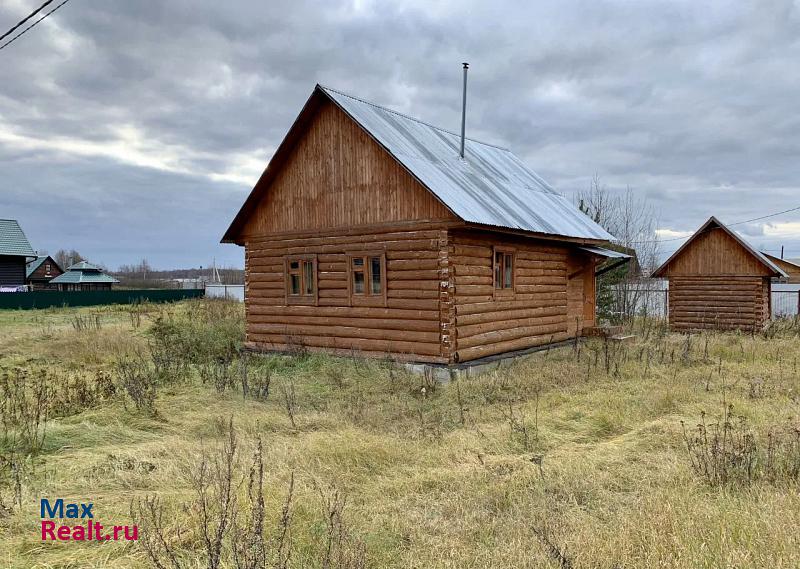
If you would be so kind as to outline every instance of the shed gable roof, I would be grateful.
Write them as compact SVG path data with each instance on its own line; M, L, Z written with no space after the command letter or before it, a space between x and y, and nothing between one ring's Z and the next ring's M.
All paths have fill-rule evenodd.
M27 238L16 220L10 219L0 219L0 255L16 256L33 257L37 257Z
M26 278L30 278L33 273L38 269L39 269L44 262L49 259L51 264L57 268L59 272L63 272L58 264L48 255L42 255L44 256L39 256L35 259L27 263L26 268Z
M723 231L737 243L756 261L770 272L771 276L780 277L785 277L789 276L783 270L770 260L766 256L755 249L735 232L731 230L719 221L716 217L712 216L691 236L659 267L652 274L653 277L661 277L665 276L670 265L678 259L689 250L692 244L700 237L714 229L719 229Z
M535 233L595 240L612 240L612 236L558 193L540 177L529 169L509 150L469 139L465 143L465 158L459 158L460 137L456 134L330 88L317 86L223 238L223 242L234 242L247 219L268 187L277 170L321 100L330 100L355 122L427 189L458 217L467 222Z

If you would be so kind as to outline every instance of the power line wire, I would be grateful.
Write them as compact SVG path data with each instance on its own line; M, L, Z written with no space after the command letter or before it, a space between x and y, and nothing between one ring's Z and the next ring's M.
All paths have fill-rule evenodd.
M49 16L55 12L68 2L70 0L64 0L59 4L52 10L48 12L44 15L11 39L3 45L0 45L0 51L6 47L15 41L34 27Z
M30 19L38 13L45 7L53 2L53 0L47 0L40 6L6 32L0 37L0 41L4 39L12 33Z
M724 224L728 227L730 227L774 217L795 211L800 210L800 205L789 209L746 220L743 220L727 224ZM634 241L630 244L637 244L656 243L654 242L663 243L684 240L689 238L696 234L692 234L688 236L665 239ZM707 229L703 232L711 230Z

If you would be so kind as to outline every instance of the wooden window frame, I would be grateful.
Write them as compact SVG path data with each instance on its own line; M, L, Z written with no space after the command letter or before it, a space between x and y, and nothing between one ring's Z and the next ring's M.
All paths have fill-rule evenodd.
M386 267L386 255L385 251L359 251L347 253L347 287L350 306L373 306L386 307L387 303L388 277ZM353 289L353 276L355 271L353 269L353 259L364 258L364 293L355 293ZM381 285L381 292L377 294L371 292L372 273L370 260L373 258L380 258L380 268L382 276Z
M493 297L496 299L506 299L510 297L514 297L516 292L517 274L517 259L516 250L512 248L499 246L492 247L492 277ZM498 287L496 278L498 265L497 260L498 253L503 255L503 260L501 266L501 278L504 278L505 272L505 256L510 254L512 259L511 282L511 287Z
M284 288L286 305L318 305L319 295L318 260L316 255L288 255L284 257ZM290 263L296 261L300 263L299 273L301 293L299 295L291 294L290 289L291 285L290 270ZM312 264L313 293L309 295L303 294L305 287L305 277L304 264L309 262Z

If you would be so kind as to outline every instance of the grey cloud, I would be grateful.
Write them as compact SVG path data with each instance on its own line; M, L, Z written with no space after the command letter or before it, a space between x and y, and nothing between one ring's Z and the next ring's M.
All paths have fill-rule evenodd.
M453 129L459 128L460 61L471 61L468 130L471 136L511 147L532 167L568 195L587 186L596 173L613 192L630 186L658 209L662 227L678 231L693 230L712 213L732 222L799 205L798 164L800 116L795 111L800 85L795 63L800 56L800 16L794 2L577 2L503 3L468 2L391 4L299 1L258 2L81 0L73 2L0 55L4 80L0 89L0 129L10 125L18 135L37 140L64 138L104 145L119 142L121 128L131 128L153 147L176 155L180 167L157 170L126 160L50 148L25 148L0 140L4 187L0 192L0 215L28 219L36 236L50 247L95 247L111 267L146 255L163 267L218 255L241 264L240 250L217 247L216 241L249 190L248 185L213 180L211 174L227 174L242 158L266 162L318 81ZM779 239L765 235L761 225L746 230L769 248L784 245L800 258L800 236ZM87 217L85 227L65 229L61 224L38 225L29 209L34 206L54 218ZM110 217L116 230L99 243L89 227L104 225ZM24 12L0 5L0 25L14 23ZM259 167L245 173L254 180Z

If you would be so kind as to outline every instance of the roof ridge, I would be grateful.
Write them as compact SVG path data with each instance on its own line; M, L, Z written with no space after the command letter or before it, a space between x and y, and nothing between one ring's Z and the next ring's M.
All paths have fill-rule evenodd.
M318 87L352 99L368 105L407 119L437 130L460 138L460 134L432 124L422 120L400 112L342 91L319 83ZM465 139L475 143L499 149L508 152L512 152L509 148L495 144L490 143L465 136Z

